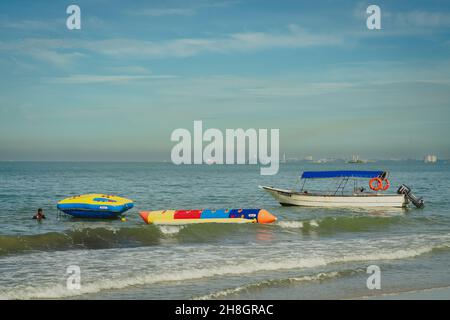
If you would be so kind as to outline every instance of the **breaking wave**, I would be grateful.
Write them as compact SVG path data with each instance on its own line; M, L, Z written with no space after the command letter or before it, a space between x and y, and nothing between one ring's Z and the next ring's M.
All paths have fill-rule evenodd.
M337 263L353 263L371 261L406 259L416 257L437 250L446 250L450 249L450 242L433 246L425 246L412 249L396 250L363 255L353 254L330 257L318 257L308 258L300 257L283 259L271 261L264 261L246 260L238 264L222 264L208 265L197 268L186 266L187 269L175 270L162 269L159 273L151 272L145 272L145 265L142 271L137 274L122 275L112 278L101 278L83 284L80 290L67 290L64 284L41 285L37 287L19 285L11 289L0 289L0 299L41 299L48 298L53 299L70 297L79 295L96 293L106 290L116 290L134 286L140 286L166 282L189 281L214 277L233 276L260 272L277 271L323 267ZM313 281L338 276L334 273L294 278L278 281ZM244 289L235 288L228 292L214 294L218 297ZM270 281L262 285L273 285Z
M175 235L179 233L184 227L183 225L172 225L174 226L168 225L158 225L157 227L160 231L162 234L169 235Z
M116 229L108 228L87 228L70 230L65 232L51 232L42 234L30 235L0 235L0 255L15 253L26 251L48 251L78 249L101 249L117 247L131 247L141 245L155 245L159 243L159 240L164 231L154 228L147 228L142 227L138 228L120 228Z
M306 231L311 230L320 231L328 233L347 232L353 232L368 231L387 227L392 225L405 223L405 219L400 216L343 216L339 217L329 217L305 220L281 220L276 223L276 226L285 229L302 229Z
M282 228L291 229L299 229L303 228L304 224L304 222L302 221L289 221L283 220L278 222L277 221L277 225Z
M276 286L286 286L298 283L309 282L319 282L335 278L347 276L353 274L360 272L364 272L364 269L358 269L356 270L335 271L327 272L322 272L312 275L306 275L302 276L285 278L281 279L276 279L264 280L259 282L247 284L242 286L235 287L222 290L198 297L194 297L195 300L200 300L221 299L230 296L242 293L249 293L256 290L259 290Z
M288 230L299 230L303 232L313 231L320 234L332 234L342 232L362 232L385 228L392 225L406 223L403 217L353 216L341 216L339 217L329 217L306 220L280 220L272 225L234 224L207 224L175 225L148 225L116 228L108 227L92 227L78 228L60 232L52 232L30 235L0 235L0 255L11 254L32 251L51 251L81 249L98 249L151 246L163 243L167 238L180 243L209 243L224 239L234 234L247 236L257 231L261 228L278 228Z

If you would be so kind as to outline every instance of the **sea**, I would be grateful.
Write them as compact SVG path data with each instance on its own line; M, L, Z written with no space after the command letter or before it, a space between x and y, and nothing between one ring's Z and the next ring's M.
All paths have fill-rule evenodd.
M318 164L301 161L281 163L279 173L272 176L262 176L258 165L175 165L171 163L53 162L0 162L0 299L359 299L387 297L393 294L450 288L450 164L445 160L431 165L409 159L405 161L381 161L363 164L350 164L340 161ZM391 187L388 191L395 193L401 184L409 186L415 195L425 198L425 206L422 210L411 206L405 209L354 209L283 207L257 186L264 185L296 189L302 170L348 170L388 170ZM279 218L274 224L211 224L171 226L146 225L138 214L143 210L184 209L203 209L264 208ZM80 220L57 212L56 203L67 197L86 193L106 193L133 199L136 205L124 215L125 219L105 220ZM313 190L335 188L336 180L307 182L304 189ZM367 284L375 267L380 285L375 288ZM47 218L41 222L31 219L38 208L42 208ZM439 298L449 299L449 290L442 290ZM359 184L368 190L368 181L362 179Z

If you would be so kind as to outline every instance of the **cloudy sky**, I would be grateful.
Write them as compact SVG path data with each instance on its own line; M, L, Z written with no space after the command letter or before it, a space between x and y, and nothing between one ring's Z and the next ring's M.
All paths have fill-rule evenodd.
M280 128L280 151L290 157L347 157L356 152L363 158L420 158L427 153L435 153L442 158L450 158L450 3L443 1L303 1L122 1L1 1L0 7L0 160L127 160L146 161L170 159L170 133L177 128L192 129L194 120L203 120L204 127L224 128ZM369 4L379 4L382 15L382 30L368 30L366 26L366 9ZM67 30L66 25L66 7L73 3L81 7L81 30Z

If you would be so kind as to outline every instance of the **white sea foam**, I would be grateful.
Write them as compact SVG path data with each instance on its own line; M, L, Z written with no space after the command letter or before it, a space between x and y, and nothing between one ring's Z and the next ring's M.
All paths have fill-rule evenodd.
M313 275L308 275L297 277L291 277L286 279L282 279L268 280L236 287L222 290L206 295L194 298L194 300L203 300L218 299L223 298L230 295L237 294L248 291L252 289L268 286L280 284L284 282L294 283L299 282L305 282L318 281L337 277L340 272L332 272L324 273L320 273Z
M315 227L319 227L319 223L315 220L310 220L309 223L310 226Z
M289 221L281 220L283 221L278 221L277 224L279 226L282 228L293 229L299 229L303 228L303 222L301 221Z
M228 264L215 261L198 268L188 266L184 269L175 269L169 270L165 268L154 270L144 266L140 272L108 278L88 280L82 280L81 290L67 290L63 284L57 285L44 285L35 287L24 285L20 285L10 289L0 289L0 299L22 299L45 298L61 298L85 294L96 293L105 290L120 289L133 286L154 284L154 283L201 279L220 276L250 274L258 272L321 267L334 263L391 260L410 258L428 253L437 248L448 247L448 243L432 246L425 246L401 250L385 250L381 252L377 249L368 254L353 254L306 258L302 256L290 258L267 260L263 258L259 259L245 260L237 264Z
M174 235L179 233L184 227L183 225L157 225L157 226L161 232L162 233L166 235Z

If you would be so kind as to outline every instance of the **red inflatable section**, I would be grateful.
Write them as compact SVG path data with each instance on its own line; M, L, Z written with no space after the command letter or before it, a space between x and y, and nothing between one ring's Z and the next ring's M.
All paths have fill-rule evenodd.
M174 219L200 219L201 217L202 210L177 210L174 214Z

